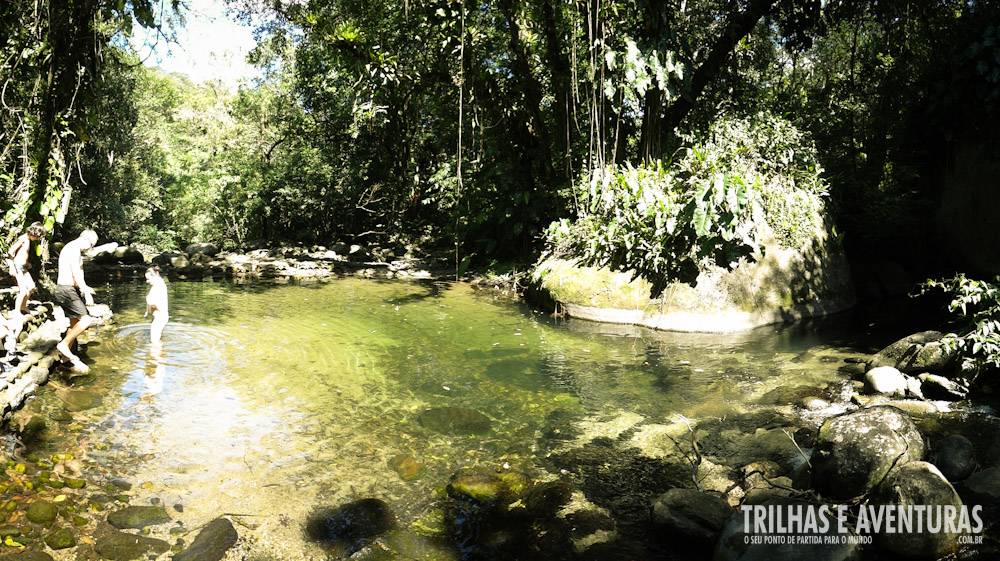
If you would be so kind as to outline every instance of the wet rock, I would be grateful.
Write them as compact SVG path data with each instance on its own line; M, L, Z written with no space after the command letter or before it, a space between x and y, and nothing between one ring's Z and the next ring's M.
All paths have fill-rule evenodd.
M949 481L954 482L963 480L972 474L976 465L973 446L970 440L960 435L952 435L943 439L934 446L933 463Z
M41 551L25 551L20 553L0 556L0 558L8 558L12 561L54 561L53 557L46 553Z
M35 415L24 426L21 431L21 440L27 447L37 443L41 440L44 433L47 427L46 422L43 417Z
M958 350L953 349L949 350L941 341L945 334L937 331L924 331L904 338L890 345L877 353L868 363L868 369L884 366L892 366L903 372L943 371L949 369L954 365Z
M626 535L639 534L644 535L648 530L650 505L655 498L670 489L690 485L692 478L692 467L684 458L652 458L643 455L635 448L617 450L609 440L605 446L603 439L597 439L583 447L551 455L555 469L565 470L573 475L579 489L596 505L608 510L616 522L618 531Z
M389 467L395 471L403 481L412 481L418 479L423 476L426 470L424 464L409 454L400 454L390 459L388 463Z
M569 502L572 496L573 488L571 484L561 481L551 481L533 485L523 492L522 499L529 516L536 518L554 516L556 512Z
M813 467L812 479L814 487L825 496L839 498L853 498L868 491L878 484L894 465L922 459L924 451L924 443L918 429L908 415L895 407L877 406L833 417L825 421L819 431L815 449L810 460Z
M808 410L813 411L824 410L832 405L829 401L816 397L807 397L800 400L799 405Z
M118 261L125 264L145 264L145 258L142 252L134 247L129 246L120 248L115 251L115 255Z
M45 537L44 541L47 546L54 550L67 549L76 545L76 541L74 536L71 531L65 528L62 528L52 533Z
M742 467L739 471L741 484L746 491L766 484L767 480L780 476L782 472L781 466L777 462L764 460L766 461L756 461Z
M351 554L360 549L371 539L392 529L395 525L395 518L385 501L373 498L357 500L340 506L320 509L309 515L306 526L306 533L311 539L322 542L335 542L341 544Z
M32 522L47 526L51 525L54 521L58 514L58 509L54 503L42 500L33 503L27 508L26 517Z
M757 454L759 459L774 461L786 472L793 472L808 460L807 451L801 450L794 439L795 427L777 428L765 431L760 431L752 438L752 445Z
M211 257L216 255L219 251L218 247L214 244L210 243L192 243L185 248L185 252L190 256L200 253Z
M422 426L437 433L462 435L475 434L487 434L491 428L491 420L481 413L470 409L455 407L429 408L421 413L418 420Z
M895 468L873 494L873 504L901 505L905 507L920 505L961 507L962 502L957 492L934 465L924 461L913 461ZM918 532L916 525L911 531L876 534L875 539L880 546L902 557L913 559L936 559L955 551L958 546L958 533L946 531L939 511L932 507L927 514L931 517ZM933 531L936 524L938 532Z
M239 536L229 519L219 518L207 524L199 533L192 544L174 556L172 561L219 561L225 556L226 552L234 546Z
M712 559L716 561L802 561L807 550L807 558L813 561L846 561L858 558L858 545L842 541L837 533L837 519L831 516L827 517L827 532L801 532L801 536L817 536L818 542L805 546L795 543L795 540L789 540L785 543L766 543L762 540L751 544L751 534L744 532L744 516L732 516L726 524L718 540ZM815 509L818 513L820 505L789 499L772 499L759 506L765 510L769 507L779 508L798 507ZM828 542L822 536L832 536Z
M923 373L917 376L921 383L921 390L924 396L929 399L933 399L953 401L964 400L970 390L961 384L943 376L927 373Z
M62 397L65 409L72 412L82 411L99 407L103 402L103 397L99 393L82 390L67 391Z
M141 559L149 554L161 554L170 549L169 543L163 540L117 531L109 531L96 538L95 549L102 558L111 561L131 561Z
M527 477L523 474L507 471L502 472L480 471L454 474L447 488L448 495L454 498L482 503L506 503L513 502L528 486L529 482Z
M906 379L900 371L892 366L881 366L869 370L865 375L865 387L867 391L892 397L905 397L908 385Z
M961 495L967 504L974 504L988 506L1000 506L1000 467L991 467L984 470L974 473L960 484Z
M149 526L153 526L166 523L172 520L168 513L162 507L156 506L129 506L108 515L108 522L114 527L120 529L141 529Z
M846 362L852 359L846 359L844 364L838 368L838 372L848 376L854 379L860 379L865 373L867 369L866 365L862 362Z
M656 498L652 507L652 522L669 535L706 543L714 541L734 512L727 500L713 493L708 493L692 489L674 488Z

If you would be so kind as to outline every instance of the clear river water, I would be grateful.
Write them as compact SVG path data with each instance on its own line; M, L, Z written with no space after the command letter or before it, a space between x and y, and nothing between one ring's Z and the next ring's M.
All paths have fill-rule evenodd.
M311 284L168 283L171 316L160 349L150 347L148 319L143 319L145 284L107 286L99 295L115 312L115 322L85 334L87 360L95 375L89 383L49 383L26 409L59 421L36 453L72 451L87 476L127 488L132 504L162 504L170 510L174 526L192 530L219 516L230 516L246 539L238 558L261 560L330 558L331 552L305 537L302 524L314 509L374 496L386 502L405 531L438 509L448 478L463 468L517 469L543 479L558 477L545 457L599 436L618 437L626 430L684 420L721 419L763 407L788 407L788 387L829 388L848 383L843 361L872 351L856 343L884 344L897 335L852 317L725 335L667 333L560 318L463 283L383 281L347 278ZM421 412L435 407L458 407L483 413L492 425L486 434L440 434L418 422ZM454 552L413 532L406 558L457 559ZM404 481L389 460L408 455L424 470L418 478ZM551 439L556 421L572 433Z

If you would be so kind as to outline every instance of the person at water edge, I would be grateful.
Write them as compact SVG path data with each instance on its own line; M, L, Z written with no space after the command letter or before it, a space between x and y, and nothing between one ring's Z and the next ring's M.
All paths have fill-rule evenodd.
M94 290L86 284L82 265L84 252L93 248L98 240L96 232L92 230L84 230L78 237L65 245L59 255L57 284L54 295L55 303L61 307L71 322L64 338L56 347L60 354L62 362L68 362L75 371L84 373L90 370L71 349L78 336L93 322L86 307L94 305L93 296Z
M29 251L31 242L38 240L45 235L44 226L39 222L33 222L26 230L8 249L9 274L15 279L18 289L18 294L14 311L21 313L27 313L27 301L31 292L35 289L35 284L29 272L30 266L28 262Z
M168 297L166 285L158 266L154 266L147 269L145 273L146 282L152 286L146 298L147 307L145 317L151 313L152 319L150 330L150 343L159 344L163 330L168 320Z
M9 273L15 280L18 290L17 296L10 320L17 323L11 326L13 330L13 340L15 344L23 325L23 315L28 312L27 303L30 295L36 286L29 272L30 266L28 259L31 242L38 240L45 235L44 226L39 222L34 222L26 229L25 233L18 237L8 250L8 261ZM13 345L7 351L13 352Z

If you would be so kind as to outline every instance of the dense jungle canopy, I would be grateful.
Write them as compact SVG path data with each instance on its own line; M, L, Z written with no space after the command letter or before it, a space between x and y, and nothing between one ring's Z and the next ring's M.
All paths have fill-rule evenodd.
M733 185L738 209L763 170L789 168L761 200L772 207L797 196L788 181L823 199L849 252L896 251L930 260L953 244L938 208L959 167L974 164L987 181L998 157L993 124L1000 102L1000 2L966 0L547 0L472 2L464 0L232 0L233 16L260 23L251 60L262 76L233 90L218 83L200 83L144 66L127 39L140 27L157 30L163 41L183 22L189 2L178 0L7 0L0 7L0 174L6 243L27 224L40 219L56 237L93 226L107 239L167 248L193 241L212 241L233 248L257 239L317 244L346 239L400 245L413 241L450 248L475 267L502 260L529 261L541 251L546 230L591 212L594 176L618 177L625 186L662 173L697 189L696 168L752 160L741 176L727 167L715 188ZM698 223L674 237L703 238L714 226L727 244L740 232L725 231L733 210L700 211L678 218ZM609 223L574 221L575 237L586 240ZM636 206L624 193L612 193L605 203ZM785 215L785 229L794 228L797 217ZM987 188L971 200L990 199Z

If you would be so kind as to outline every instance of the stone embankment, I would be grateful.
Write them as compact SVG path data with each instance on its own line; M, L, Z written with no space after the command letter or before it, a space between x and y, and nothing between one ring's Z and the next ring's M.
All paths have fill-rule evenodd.
M152 264L159 266L171 280L236 279L326 279L349 275L373 278L423 279L444 276L448 270L448 258L444 256L430 256L416 255L410 249L397 253L387 249L365 247L358 245L336 244L329 246L259 248L240 253L221 251L212 244L198 244L188 245L184 251L153 253L134 247L106 244L84 264L87 277L97 283L141 277L144 269Z

